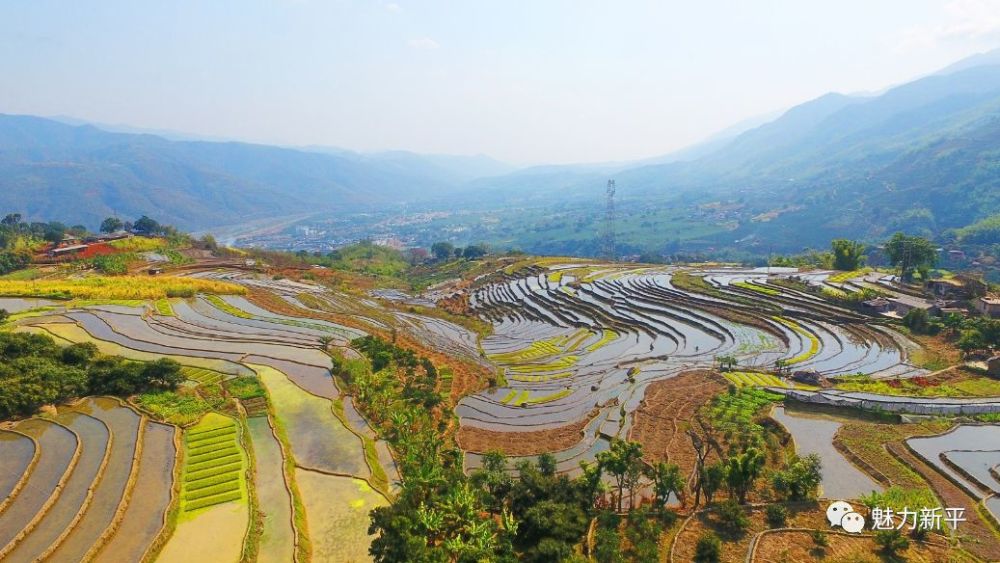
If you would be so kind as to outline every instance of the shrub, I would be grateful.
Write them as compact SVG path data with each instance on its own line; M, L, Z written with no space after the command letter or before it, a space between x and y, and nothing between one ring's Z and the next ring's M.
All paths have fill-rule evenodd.
M891 530L880 530L875 532L874 541L885 555L893 556L902 551L905 551L909 546L909 541L899 530L893 529Z
M721 559L721 540L717 535L711 532L707 532L698 539L695 550L694 563L718 563Z
M787 510L785 506L778 504L771 504L766 507L765 511L766 519L770 527L775 528L779 528L785 525L787 518Z
M739 503L733 499L729 499L719 505L717 512L720 523L728 530L735 533L741 533L747 529L749 525L749 520L745 512Z
M810 534L814 544L821 548L826 547L830 544L826 533L819 530L813 530Z

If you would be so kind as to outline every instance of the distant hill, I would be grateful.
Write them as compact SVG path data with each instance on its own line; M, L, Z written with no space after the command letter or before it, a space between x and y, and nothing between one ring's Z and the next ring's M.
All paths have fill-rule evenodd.
M329 153L232 142L176 141L153 135L110 132L88 125L72 125L40 117L0 115L0 210L22 213L27 220L59 217L69 222L96 226L102 218L114 213L127 217L149 214L184 229L197 229L265 217L343 209L436 198L455 192L463 183L481 174L509 172L502 164L482 157L423 157L409 153L362 155L347 152Z
M552 187L547 196L556 202L586 191L597 206L605 177L615 177L620 197L642 200L646 206L667 205L688 206L720 200L737 201L745 208L738 226L707 241L726 246L740 242L784 250L823 245L832 237L879 239L896 230L934 235L1000 212L1000 52L975 56L932 75L868 96L851 96L832 93L792 108L777 118L709 149L697 158L613 169L528 169L500 179L478 180L485 193L476 197L487 199L489 182L505 193L520 194L529 185L534 201L544 200L543 185Z

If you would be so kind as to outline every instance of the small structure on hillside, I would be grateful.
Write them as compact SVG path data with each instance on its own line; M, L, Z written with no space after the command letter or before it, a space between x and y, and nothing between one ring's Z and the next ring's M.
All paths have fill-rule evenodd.
M927 286L928 291L937 298L958 300L971 298L971 294L965 283L961 280L957 278L952 278L948 279L942 278L928 281Z
M1000 378L1000 355L995 355L987 360L987 374L992 377L996 378Z
M889 312L892 308L892 303L887 299L883 297L879 297L872 299L861 302L862 308L867 312L873 314L879 314Z
M826 377L814 370L799 370L801 371L796 371L792 374L791 379L796 382L808 385L819 386L823 387L826 383Z
M1000 317L1000 296L994 295L987 295L974 301L975 307L981 314L995 318Z
M925 310L931 316L937 316L940 314L941 304L937 302L923 299L906 295L900 295L889 300L892 305L893 312L899 317L903 317L912 310L919 309Z

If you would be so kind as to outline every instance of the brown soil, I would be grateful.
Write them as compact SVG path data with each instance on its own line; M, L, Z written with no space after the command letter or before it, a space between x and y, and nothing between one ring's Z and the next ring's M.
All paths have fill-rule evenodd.
M634 414L634 421L628 438L643 444L644 460L651 463L666 461L679 465L684 475L692 475L696 462L696 453L687 430L692 427L698 411L716 395L726 390L726 384L722 377L710 371L701 370L686 372L672 378L655 382L649 385L642 402Z
M534 455L568 449L580 441L584 427L599 413L599 409L593 409L585 418L568 425L550 429L525 432L501 432L472 427L461 427L456 434L456 441L463 450L482 453L492 450L500 451L507 455L514 456Z
M814 543L809 532L801 531L785 531L765 534L758 541L758 545L752 562L789 562L821 560L881 563L886 560L876 555L878 548L872 537L835 534L826 534L829 546L821 548ZM971 561L971 559L964 559L939 538L933 538L924 543L910 541L910 548L898 555L900 561L922 562L927 561Z
M676 536L673 557L674 562L694 561L694 552L698 539L704 534L710 531L714 532L723 540L721 562L741 563L745 561L753 536L769 528L766 522L763 509L754 509L749 515L750 527L743 533L733 534L720 525L715 514L708 512L698 512ZM825 514L825 505L814 502L788 505L787 526L824 530L829 529ZM791 559L788 561L808 561L812 559Z

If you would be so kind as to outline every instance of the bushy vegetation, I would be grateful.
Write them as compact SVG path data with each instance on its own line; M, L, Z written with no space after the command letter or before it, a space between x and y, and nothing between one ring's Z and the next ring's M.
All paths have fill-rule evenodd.
M100 355L93 343L74 344L64 348L58 346L52 338L44 335L0 332L0 417L7 418L12 416L33 414L41 405L58 403L74 397L98 394L118 395L125 396L152 390L172 390L183 381L179 364L170 359L164 358L148 363L135 362L116 357Z
M19 297L45 297L59 299L118 300L152 300L170 297L192 297L197 293L216 294L243 294L246 290L241 286L225 282L205 279L182 277L121 276L115 277L92 276L78 279L44 280L18 280L0 279L0 295Z

